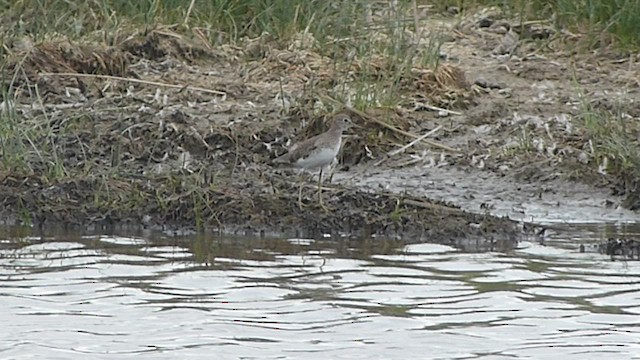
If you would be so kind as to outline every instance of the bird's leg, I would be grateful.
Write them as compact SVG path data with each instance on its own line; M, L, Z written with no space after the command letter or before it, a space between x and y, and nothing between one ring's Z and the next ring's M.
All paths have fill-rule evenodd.
M321 205L322 203L322 195L321 197L322 189L321 185L322 183L322 178L323 168L320 168L320 171L318 177L318 198Z
M330 171L330 175L328 181L330 183L332 183L333 178L335 171L337 167L337 161L335 158L329 165L328 170Z
M304 205L302 201L302 193L304 181L304 177L302 176L300 176L299 186L298 201L298 205L300 209L304 209Z
M330 212L330 209L324 205L322 197L322 178L323 168L320 168L320 171L318 179L318 196L319 206L326 212Z

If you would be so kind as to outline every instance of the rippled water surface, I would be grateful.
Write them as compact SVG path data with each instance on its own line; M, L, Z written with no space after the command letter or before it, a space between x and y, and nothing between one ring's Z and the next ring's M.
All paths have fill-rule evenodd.
M632 359L640 359L640 261L612 261L604 255L576 251L576 243L589 240L588 236L559 235L542 245L535 242L523 243L512 253L463 253L447 246L430 244L403 245L382 240L320 241L300 239L225 239L208 236L180 238L159 235L133 236L73 235L34 237L7 230L0 234L0 324L0 359L122 359L136 357L155 359Z

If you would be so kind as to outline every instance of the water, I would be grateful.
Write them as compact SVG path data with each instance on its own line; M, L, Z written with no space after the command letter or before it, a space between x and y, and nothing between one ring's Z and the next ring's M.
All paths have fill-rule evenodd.
M640 261L615 261L596 253L579 253L576 241L590 241L600 233L582 230L574 235L557 233L544 245L523 242L513 253L463 253L447 246L431 244L403 245L397 242L376 240L333 241L258 239L222 239L205 236L178 238L147 234L143 236L83 236L70 234L32 237L10 230L0 237L0 324L0 359L123 359L135 357L154 359L559 359L640 359Z

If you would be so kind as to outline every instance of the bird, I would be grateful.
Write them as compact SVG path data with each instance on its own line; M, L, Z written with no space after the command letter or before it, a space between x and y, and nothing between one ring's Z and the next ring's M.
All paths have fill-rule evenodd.
M287 153L274 159L272 163L279 164L285 164L294 167L309 170L320 169L318 180L318 198L319 204L323 209L328 210L324 205L322 199L322 188L321 188L323 168L331 164L336 158L340 150L342 143L342 136L345 131L352 127L356 126L352 121L349 115L342 113L338 113L333 119L330 128L325 132L302 141L291 146ZM301 209L303 207L302 198L302 189L303 183L301 177L298 196L298 204Z

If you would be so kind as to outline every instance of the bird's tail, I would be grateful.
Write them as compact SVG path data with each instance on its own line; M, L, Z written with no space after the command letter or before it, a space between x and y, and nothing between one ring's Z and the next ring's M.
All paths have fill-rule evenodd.
M289 156L288 155L290 154L285 154L272 160L273 163L278 164L285 164L290 162Z

